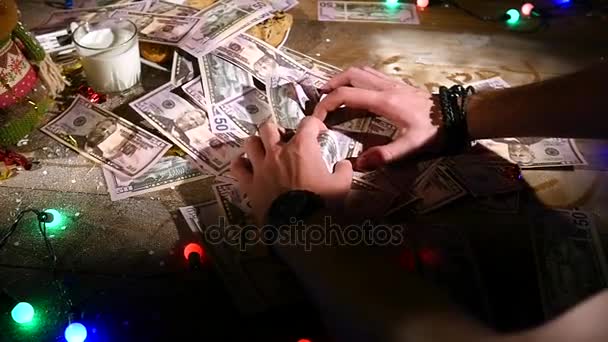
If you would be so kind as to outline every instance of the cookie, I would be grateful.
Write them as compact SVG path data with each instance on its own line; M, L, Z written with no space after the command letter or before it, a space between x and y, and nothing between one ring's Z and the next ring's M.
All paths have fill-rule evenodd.
M281 12L277 12L273 17L249 29L247 33L275 47L278 47L283 44L286 39L293 22L293 16L290 14Z
M144 42L140 42L140 53L142 57L150 61L161 64L169 60L172 56L173 52L173 48L169 46L152 43Z

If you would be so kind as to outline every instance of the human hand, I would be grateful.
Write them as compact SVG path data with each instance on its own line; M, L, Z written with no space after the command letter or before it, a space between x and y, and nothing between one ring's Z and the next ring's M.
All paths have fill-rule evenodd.
M434 151L440 147L442 142L440 122L440 118L433 118L435 103L431 94L424 90L413 87L369 67L357 68L353 67L337 75L328 82L321 90L328 94L316 107L312 115L324 121L328 113L333 111L344 105L348 108L363 109L388 119L401 130L398 135L392 142L385 145L372 147L363 152L356 160L356 168L366 170L373 169L408 155L424 150Z
M317 140L318 134L328 129L321 121L313 117L307 117L299 124L296 134L286 143L281 142L278 126L269 122L262 124L259 129L259 137L253 136L248 139L245 145L245 149L248 159L242 156L233 160L231 166L231 173L239 182L240 187L249 197L254 217L262 224L273 201L282 193L292 190L308 190L321 196L328 205L343 200L350 189L352 178L352 166L349 161L344 160L337 163L333 173L329 172L322 157L320 145Z

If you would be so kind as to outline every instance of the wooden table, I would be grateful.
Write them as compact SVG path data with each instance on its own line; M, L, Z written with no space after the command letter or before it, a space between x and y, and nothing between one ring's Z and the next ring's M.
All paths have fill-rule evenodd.
M352 65L370 65L412 84L434 91L440 85L470 82L499 75L513 86L538 81L577 70L608 57L608 22L605 15L586 16L588 11L573 10L551 20L548 28L536 33L518 33L499 23L482 22L453 7L432 6L420 13L421 26L320 22L316 20L316 1L301 0L300 5L291 11L296 19L287 46L342 68ZM116 202L110 201L100 168L38 132L30 136L28 144L20 149L33 153L38 163L34 170L21 172L16 177L0 182L0 228L8 227L19 211L26 208L59 208L68 215L66 227L53 233L51 238L60 261L60 268L75 271L83 280L76 296L92 295L105 286L119 285L121 275L167 275L182 267L181 250L186 242L195 239L177 212L178 207L202 202L214 198L209 189L210 179ZM608 232L608 145L602 141L580 140L579 145L590 165L571 169L523 171L524 178L541 202L550 207L579 208L593 213L604 232ZM41 296L52 290L51 286L39 286L49 280L47 269L48 262L41 238L29 220L12 238L8 246L0 251L0 286L16 297ZM492 16L500 15L509 7L518 7L519 1L469 1L461 1L461 5ZM45 2L39 0L20 4L25 23L34 27L50 9ZM481 215L461 215L462 209L452 209L436 218L484 224L491 233L489 221L498 219ZM170 75L145 70L143 86L130 99L167 81ZM130 117L129 109L123 104L115 111ZM508 235L508 221L501 218L503 230ZM143 293L156 293L154 286L147 286ZM129 102L126 97L113 103ZM523 28L534 26L524 22Z

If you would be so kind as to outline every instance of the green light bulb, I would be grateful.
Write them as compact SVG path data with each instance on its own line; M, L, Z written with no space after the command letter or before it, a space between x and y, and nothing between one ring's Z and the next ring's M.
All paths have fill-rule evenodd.
M46 223L46 227L51 229L56 228L62 225L64 221L64 216L58 211L54 209L45 209L44 212L48 213L52 215L53 215L53 220L50 222Z
M386 6L391 8L395 7L399 5L399 1L397 0L386 0Z
M515 24L519 21L520 17L520 14L518 10L514 9L509 9L506 13L507 16L509 16L509 19L506 20L506 23L511 25Z
M11 312L11 316L15 322L19 324L23 324L31 322L34 316L34 309L30 303L24 302L20 302L13 308Z

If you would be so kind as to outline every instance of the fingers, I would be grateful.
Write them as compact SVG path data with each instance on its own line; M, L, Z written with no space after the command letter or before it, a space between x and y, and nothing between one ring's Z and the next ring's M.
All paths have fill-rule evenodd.
M250 161L246 158L240 156L232 160L231 165L230 173L242 184L247 185L251 183L253 179L253 174L251 170L251 166Z
M345 185L347 182L350 188L350 183L352 182L353 172L353 167L350 161L348 160L342 160L335 164L334 169L334 174L337 178L338 180L343 181L344 181Z
M305 117L300 123L297 128L297 132L292 141L300 141L303 139L310 139L316 143L318 137L320 133L327 130L327 128L324 123L315 117Z
M364 66L362 69L365 71L373 74L390 82L396 83L399 85L405 85L406 83L402 80L398 78L394 77L392 77L377 70L368 66Z
M379 77L376 73L371 73L359 68L352 67L335 76L322 88L324 92L329 92L344 86L350 86L370 90L382 90L392 86L388 80L383 77Z
M255 136L251 136L246 140L245 145L245 151L247 155L250 160L254 170L261 165L265 155L265 151L264 146L262 141L259 137Z
M385 145L372 147L363 152L356 160L356 167L360 170L372 170L392 162L415 152L420 147L405 136L401 138L391 142Z
M318 103L312 115L322 121L326 118L328 112L334 111L343 105L350 108L357 109L364 109L377 114L381 115L378 111L382 101L380 92L365 89L348 87L340 87L330 93L322 100Z
M261 125L258 130L258 131L266 152L269 150L280 142L281 138L277 125L269 121L267 121Z

